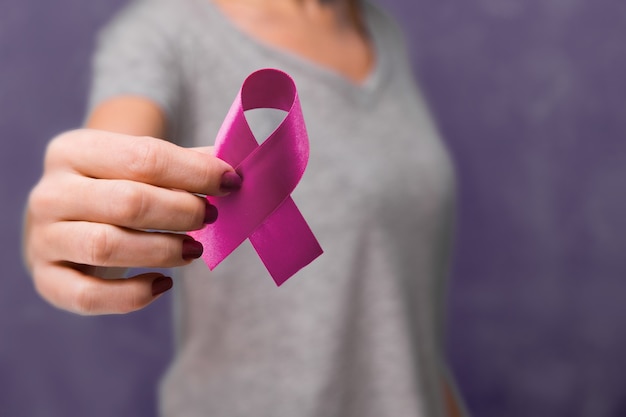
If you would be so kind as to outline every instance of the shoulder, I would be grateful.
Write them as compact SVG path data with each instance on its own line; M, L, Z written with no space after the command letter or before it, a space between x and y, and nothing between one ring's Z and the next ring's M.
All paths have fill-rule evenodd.
M111 39L115 41L126 42L137 37L150 38L154 41L167 39L174 40L185 19L186 7L181 7L184 1L177 2L172 0L132 0L119 10L103 29L99 33L99 41Z
M181 5L186 1L177 2L172 0L131 0L120 9L111 23L114 25L119 22L131 19L138 19L145 22L165 21L175 19L179 16L184 9Z

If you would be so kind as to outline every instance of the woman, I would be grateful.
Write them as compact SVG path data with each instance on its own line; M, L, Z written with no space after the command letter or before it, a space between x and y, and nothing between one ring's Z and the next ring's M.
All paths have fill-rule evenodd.
M412 80L401 38L392 22L372 5L351 0L322 1L312 0L145 0L130 4L102 34L96 57L90 113L84 130L65 133L52 141L46 155L44 174L29 199L25 237L25 255L39 294L56 306L82 314L126 313L143 307L172 287L172 279L153 272L121 280L124 267L183 267L176 270L177 355L161 385L161 413L170 416L429 416L460 415L446 381L441 355L439 304L446 272L453 197L453 170ZM261 67L278 67L296 80L311 141L311 154L306 174L292 196L326 252L277 290L249 244L240 247L210 274L204 263L191 261L210 249L181 233L151 233L146 230L193 231L217 220L219 213L196 194L222 196L241 187L241 179L230 166L199 147L210 145L244 77ZM272 131L272 117L261 114L254 123L259 131Z

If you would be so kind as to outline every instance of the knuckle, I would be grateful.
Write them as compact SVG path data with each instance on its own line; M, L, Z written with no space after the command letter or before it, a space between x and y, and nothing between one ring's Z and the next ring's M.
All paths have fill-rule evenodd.
M99 294L88 281L76 285L73 289L72 304L69 309L76 313L82 315L92 315L96 313L96 308L98 304L97 298Z
M182 240L178 237L173 237L168 239L168 244L164 245L164 249L163 253L162 258L167 260L168 266L177 266L186 263L182 255Z
M93 227L88 233L87 239L85 239L86 256L86 263L96 266L112 266L111 261L117 248L116 241L113 235L113 229L106 225L99 227Z
M188 263L183 259L182 252L182 239L180 235L160 232L154 232L152 249L150 253L150 265L154 267L159 267L166 268L179 266Z
M22 261L27 271L31 274L34 281L37 282L40 274L36 274L36 269L38 262L41 262L44 258L41 249L42 244L45 245L43 242L45 238L45 234L34 234L33 231L28 231L24 234L24 238L22 246Z
M28 209L31 214L37 217L38 215L46 212L50 212L50 207L58 203L59 199L55 192L53 191L53 187L47 186L46 182L42 180L34 187L29 194L27 204Z
M161 171L163 166L163 158L165 153L160 152L161 145L157 140L144 138L134 138L130 144L131 150L128 154L128 160L126 165L130 178L144 180L150 177L152 173Z
M165 233L156 232L155 238L159 239L154 241L154 249L151 256L152 257L151 262L155 267L164 267L177 266L174 262L177 256L175 254L180 252L180 248L176 249L175 239L169 238L169 236Z
M52 157L59 154L63 154L66 147L67 143L70 139L68 133L63 133L53 138L48 144L46 150L46 157Z
M44 275L49 272L50 268L40 265L36 265L33 269L32 275L34 288L40 297L52 305L58 308L82 315L94 315L97 304L97 292L89 282L75 282L71 285L65 285L63 292L69 297L63 297L59 298L57 289L55 289L55 285L51 283L51 278Z
M44 159L44 167L48 168L57 160L65 156L69 147L73 146L74 138L78 133L78 131L70 131L68 132L62 133L53 138L48 144L46 148Z
M49 200L45 189L40 182L31 190L28 196L27 203L27 207L28 213L36 217L41 209L39 208L47 207L46 204Z
M33 265L31 274L32 278L33 285L35 290L39 296L48 301L51 302L48 293L47 287L44 285L45 281L42 275L42 268L37 265Z
M206 211L206 205L202 199L194 197L195 201L188 205L188 208L179 212L184 213L185 219L185 230L198 230L204 228L204 222Z
M203 164L200 178L203 184L207 185L205 186L210 192L212 194L219 191L221 178L224 170L220 165L222 163L214 163L219 161L213 160L209 163Z
M113 218L123 225L136 225L141 222L146 212L145 196L139 188L128 182L120 182L115 185L113 192L114 198L109 200L111 203L110 208Z

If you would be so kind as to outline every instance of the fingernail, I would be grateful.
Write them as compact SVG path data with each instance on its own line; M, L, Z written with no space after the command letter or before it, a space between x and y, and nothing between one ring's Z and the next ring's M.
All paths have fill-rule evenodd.
M237 190L241 188L242 179L237 173L229 171L229 172L224 173L221 179L220 187L220 191L225 192L229 192Z
M188 239L183 240L182 249L182 256L184 260L197 259L202 255L203 251L203 247L201 243L197 241L190 238L186 238Z
M218 214L218 212L217 207L211 204L205 199L206 205L205 213L204 218L204 224L209 224L213 223L217 220Z
M162 276L155 279L152 283L152 296L156 296L165 292L172 288L173 282L171 278L166 276Z

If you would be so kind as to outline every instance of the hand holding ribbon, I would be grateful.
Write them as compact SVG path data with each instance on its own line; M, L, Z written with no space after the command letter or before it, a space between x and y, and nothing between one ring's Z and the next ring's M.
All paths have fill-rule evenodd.
M309 142L295 84L289 75L276 69L263 69L253 73L245 80L218 133L215 146L217 156L232 165L243 180L241 189L223 197L206 197L219 211L219 220L199 231L193 232L192 236L203 244L206 249L202 257L211 271L246 239L249 239L275 282L279 286L299 270L321 255L323 251L290 195L302 177L309 158ZM287 111L287 116L260 146L256 140L245 118L244 111L259 108L269 108Z

